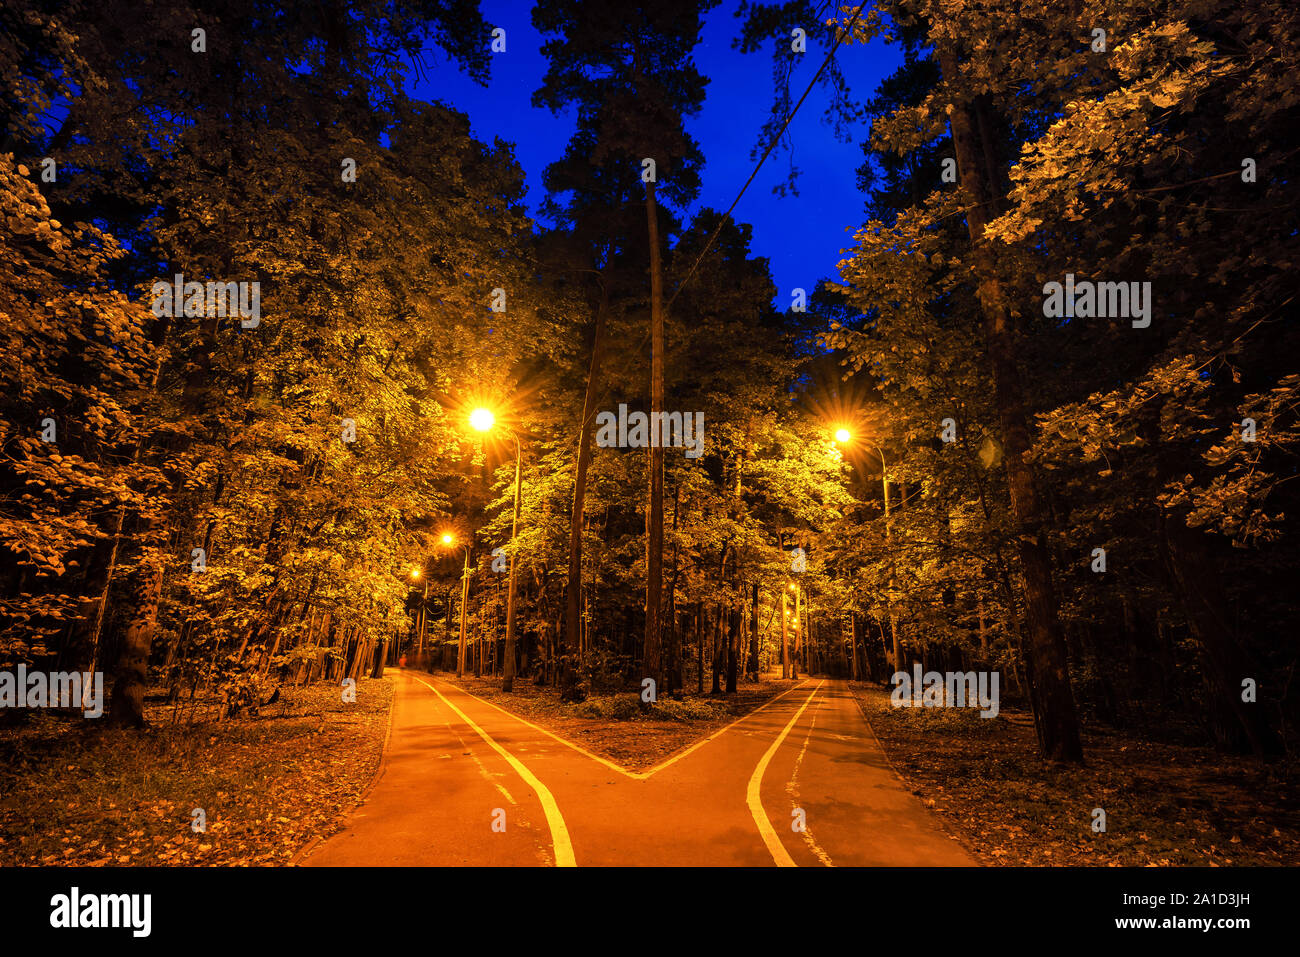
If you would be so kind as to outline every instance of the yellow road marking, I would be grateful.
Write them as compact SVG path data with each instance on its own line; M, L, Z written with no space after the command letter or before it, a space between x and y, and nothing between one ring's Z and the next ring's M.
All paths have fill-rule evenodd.
M828 699L824 696L818 703L818 708L814 713L807 733L795 762L790 782L786 785L786 789L792 800L792 810L800 808L801 800L797 779L799 770L808 748L818 715ZM805 821L802 836L813 852L823 864L828 867L835 866L829 856L813 837L811 830Z
M652 775L687 756L704 745L716 739L736 725L748 719L774 704L787 695L803 687L809 679L805 679L798 684L774 697L749 713L738 718L712 734L644 772L631 771L511 712L457 685L453 685L457 690L540 733L620 774L635 780L646 780Z
M766 769L775 753L824 683L824 678L817 685L777 737L760 760L748 784L747 791L747 803L763 840L778 867L792 867L797 866L773 829L761 802L760 792L762 779Z
M651 775L686 757L697 749L719 737L737 724L748 719L774 704L782 698L805 685L809 679L804 679L800 683L781 693L747 714L742 716L705 738L686 749L674 755L642 774L647 778Z
M525 766L493 739L467 715L449 700L433 685L412 674L415 679L429 688L455 713L480 735L482 739L508 762L514 769L536 792L541 803L550 828L557 866L576 866L576 860L566 824L552 795L543 783Z
M557 735L552 732L529 721L457 685L452 685L458 691L524 725L549 737L563 745L603 765L612 770L631 778L640 779L647 775L636 772L632 772Z
M507 800L511 805L519 806L517 802L503 784L498 781L496 775L489 771L477 753L474 752L469 744L461 734L453 725L450 720L445 720L444 725L456 738L478 767L481 775L486 781L494 786ZM447 754L446 758L451 759L453 755Z

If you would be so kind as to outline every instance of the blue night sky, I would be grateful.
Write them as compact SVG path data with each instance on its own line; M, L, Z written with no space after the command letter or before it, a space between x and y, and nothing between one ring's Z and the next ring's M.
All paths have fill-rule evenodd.
M856 188L855 171L864 158L859 144L866 134L865 125L852 128L855 143L839 142L823 118L828 99L819 86L810 94L791 126L799 195L776 196L772 190L788 169L790 155L777 148L732 214L737 221L753 225L753 253L768 258L779 291L775 302L782 310L790 305L790 289L803 286L810 294L819 279L831 277L854 228L861 224L863 198ZM491 56L491 80L486 88L471 81L438 48L428 50L426 82L412 84L413 94L427 100L442 100L468 115L474 136L489 143L496 136L515 144L517 155L527 174L529 206L535 217L544 195L541 175L545 166L559 157L572 133L574 117L531 107L531 96L541 83L546 64L541 54L542 38L531 26L531 3L523 0L484 0L480 7L488 24L506 29L507 51ZM705 159L698 205L726 210L754 167L750 155L773 98L770 51L742 54L731 47L741 23L734 16L736 4L726 0L707 15L701 42L694 53L697 66L710 81L702 111L688 122L688 129L701 145ZM874 40L869 46L842 44L836 54L855 100L869 99L880 80L894 71L902 61L896 50ZM826 48L811 41L791 84L795 101L826 56Z

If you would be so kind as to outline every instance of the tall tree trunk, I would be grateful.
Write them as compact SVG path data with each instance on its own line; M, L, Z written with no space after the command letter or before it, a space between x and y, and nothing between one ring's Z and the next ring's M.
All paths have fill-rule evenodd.
M123 506L117 509L111 523L106 529L106 538L94 545L86 564L86 584L83 588L88 596L81 599L78 615L72 626L68 642L71 653L69 662L74 670L89 671L99 670L101 636L109 598L115 576L127 508ZM138 442L132 462L138 458L139 446Z
M679 563L679 547L677 537L678 522L680 510L680 483L675 483L674 494L674 505L672 529L674 534L672 565L669 583L667 607L667 648L665 656L668 686L666 690L677 692L682 690L683 684L681 653L681 637L677 619L676 596L680 570Z
M522 492L521 469L521 454L516 436L516 465L514 509L511 538L511 549L507 606L506 636L504 644L503 678L502 687L503 692L512 692L516 666L516 639L515 628L516 606L516 573L518 529ZM493 657L495 672L495 653ZM495 641L493 647L495 652Z
M649 494L646 520L647 528L647 574L644 666L645 676L654 680L656 689L663 686L661 601L662 583L663 496L663 449L658 432L664 404L663 358L664 342L664 314L661 263L655 182L646 184L646 205L650 258L651 300L651 408L650 421L651 443L649 459Z
M986 342L994 383L994 396L1003 435L1005 462L1017 542L1025 581L1025 596L1030 668L1040 714L1041 743L1044 757L1056 761L1081 762L1083 756L1074 701L1070 684L1066 645L1060 623L1046 539L1046 512L1027 453L1030 448L1028 419L1016 361L1016 343L1005 293L999 278L993 245L983 238L989 206L996 202L994 184L997 171L983 167L972 118L973 107L970 102L953 103L950 119L963 190L967 193L966 215L972 251L971 269L976 280ZM946 81L959 82L956 53L950 46L940 50L940 61Z
M711 640L711 694L717 694L721 692L720 677L722 669L723 649L722 645L725 616L723 606L716 604L713 624L710 630Z
M704 606L701 602L696 605L695 626L697 641L697 693L703 694L704 650L705 633L707 629L707 618Z
M851 680L858 680L858 649L861 645L860 630L860 620L857 612L850 612L850 674Z
M729 610L726 670L726 694L735 694L737 690L739 649L742 627L743 611L738 599L733 599Z
M155 636L164 575L164 559L157 549L166 537L159 518L146 519L140 538L142 553L125 596L124 631L117 667L109 720L113 725L142 727L144 723L143 700L149 659ZM184 410L201 420L205 431L215 430L213 411L226 398L224 391L214 386L213 366L218 348L217 335L220 320L214 316L205 316L199 324L198 347L183 357L184 381L181 399ZM225 91L225 138L224 181L238 181L237 171L242 168L242 148L247 141L237 128L239 121L240 72L230 60L221 64L231 79ZM163 345L174 323L175 317L161 317L151 333L155 345ZM236 237L234 223L217 223L213 234ZM176 436L169 436L167 454L176 454L183 441ZM186 478L173 481L173 502L179 500ZM220 266L228 273L231 267L229 251L222 253ZM157 391L162 366L154 371L153 390ZM244 21L231 22L231 27L240 31L248 25ZM210 541L210 529L204 540Z
M788 599L788 589L783 586L781 595L782 625L782 648L781 652L782 672L782 679L790 678L789 606Z
M602 277L600 301L597 308L594 335L582 416L576 465L573 505L571 514L565 616L565 626L557 641L557 652L559 660L559 682L562 701L579 700L582 696L578 690L578 671L575 657L581 645L581 580L583 547L582 534L587 476L592 456L592 432L600 386L604 333L608 308L608 288Z
M760 599L759 592L759 584L756 580L752 585L752 593L750 622L748 670L755 682L759 680L759 603Z
M804 626L800 609L801 603L802 588L796 588L791 619L795 626L790 632L789 675L791 679L798 679L800 654L803 646L803 630Z
M144 727L145 723L143 705L147 682L148 663L157 620L163 574L162 556L155 550L149 549L129 582L126 605L129 610L122 636L109 715L109 723L114 726Z

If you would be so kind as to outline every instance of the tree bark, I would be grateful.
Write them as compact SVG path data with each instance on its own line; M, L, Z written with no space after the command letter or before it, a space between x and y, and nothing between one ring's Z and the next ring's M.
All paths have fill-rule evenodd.
M600 389L601 368L608 303L608 289L602 278L600 300L597 309L593 342L583 408L575 473L574 498L571 514L565 616L565 627L557 642L561 701L580 700L584 695L578 689L577 651L581 646L581 580L583 547L582 534L587 476L592 456L592 426L596 413L596 404Z
M737 600L733 600L729 611L726 671L726 694L736 694L738 685L738 664L740 640L742 628L743 610Z
M858 680L858 649L861 643L859 628L860 619L856 612L850 612L850 619L850 674L851 680Z
M1083 755L1069 675L1067 650L1059 619L1046 536L1046 512L1028 456L1031 444L1024 396L1016 363L1016 342L1004 289L998 275L994 249L983 236L987 220L986 209L995 202L995 170L983 168L972 118L972 105L968 102L952 103L950 122L963 188L967 196L966 216L972 251L972 272L976 282L994 387L994 399L1001 427L1012 512L1025 583L1025 597L1030 669L1039 709L1043 757L1056 761L1081 762ZM944 78L953 85L959 82L956 54L950 46L939 53Z
M702 602L696 604L695 627L697 642L697 693L703 694L704 650L705 633L707 629L707 614Z
M720 677L723 667L723 642L725 613L722 606L718 604L715 608L714 620L710 629L711 643L711 694L717 694L721 692Z
M674 490L674 505L672 529L674 534L672 565L669 583L667 605L667 646L665 656L665 664L668 686L666 690L674 692L682 691L683 684L681 653L681 639L677 616L676 596L680 570L679 559L679 547L676 535L680 510L680 484L676 484Z
M752 592L750 622L748 670L755 682L759 680L759 655L758 651L759 633L759 583L755 581L752 585Z
M782 587L782 675L783 679L791 678L790 671L789 614L788 589Z
M149 657L156 625L163 575L163 563L160 555L151 550L143 559L136 573L132 575L126 604L130 614L123 632L109 715L109 724L121 727L143 727L145 723L143 708Z
M507 605L506 639L505 639L502 688L503 692L512 692L516 667L515 654L516 637L515 632L516 574L518 528L522 491L521 468L521 449L516 435L516 466L514 508L511 539L511 548Z
M646 185L646 205L650 260L651 300L651 443L649 458L649 493L646 519L647 531L647 573L644 665L645 676L654 680L656 690L663 686L661 601L662 593L663 497L663 450L658 433L664 402L663 364L664 330L662 276L655 183L649 181Z

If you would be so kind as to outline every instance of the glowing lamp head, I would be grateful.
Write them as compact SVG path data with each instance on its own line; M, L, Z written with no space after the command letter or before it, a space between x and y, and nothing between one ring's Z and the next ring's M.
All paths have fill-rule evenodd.
M486 432L493 427L495 419L491 411L485 408L477 408L470 414L469 421L472 427L478 431L482 432Z
M421 572L419 568L412 568L410 574L411 580L419 580Z
M835 433L835 438L838 442L845 443L849 442L851 438L851 434L846 428L840 428Z
M454 543L454 538L450 533L446 533L441 536L441 540L444 545L450 545Z

